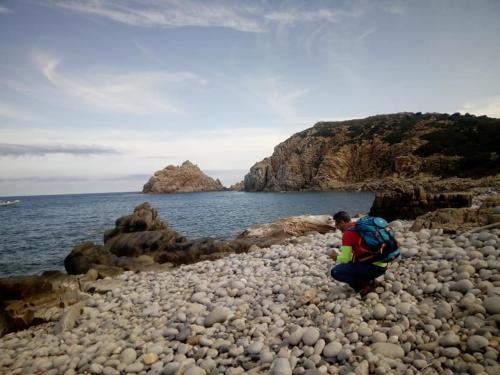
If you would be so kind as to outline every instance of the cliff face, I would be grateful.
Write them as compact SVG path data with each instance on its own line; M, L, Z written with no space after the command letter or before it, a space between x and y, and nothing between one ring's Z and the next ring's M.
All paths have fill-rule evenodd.
M336 122L321 122L308 129L294 135L276 147L271 157L266 158L252 166L244 181L246 191L328 190L366 181L393 177L408 179L423 175L445 177L470 177L475 178L500 173L500 161L498 153L498 144L500 144L500 120L483 116L411 113L372 116L365 119Z
M143 193L164 193L187 192L198 192L217 191L226 190L218 179L215 180L203 173L198 166L193 164L189 161L185 161L180 167L171 165L168 166L162 170L156 172L143 187Z

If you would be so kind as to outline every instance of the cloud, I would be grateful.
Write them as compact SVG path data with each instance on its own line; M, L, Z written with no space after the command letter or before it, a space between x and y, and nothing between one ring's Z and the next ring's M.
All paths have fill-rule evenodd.
M488 100L477 103L468 102L463 105L459 112L464 113L468 112L468 113L476 115L484 115L496 118L500 118L500 96L497 96Z
M361 34L355 39L358 41L360 41L364 39L370 35L376 32L377 30L377 28L376 27L372 27Z
M65 95L91 106L96 110L137 115L174 113L183 112L178 106L171 103L166 97L165 91L174 86L186 82L193 82L199 85L205 84L206 81L189 72L170 73L161 71L151 71L128 73L123 73L100 71L94 71L87 73L65 73L60 70L61 59L45 53L37 52L35 56L35 60L42 74L51 84Z
M291 123L301 122L299 114L298 116L295 102L300 98L309 92L309 89L291 89L283 87L283 81L282 77L272 77L266 79L264 83L265 89L261 92L265 92L264 97L265 100L272 110L286 122Z
M82 13L110 19L114 21L135 26L172 28L177 27L223 27L245 32L264 32L262 22L259 18L258 9L250 6L241 6L231 1L203 1L181 0L145 0L141 1L129 0L49 0L48 5Z
M346 17L357 17L359 13L336 9L329 9L324 8L316 10L308 11L299 10L295 9L286 11L274 12L265 15L265 19L279 23L291 25L299 23L314 23L321 22L336 23Z
M15 120L32 121L36 118L27 111L11 105L3 103L0 102L0 117L3 117Z
M38 176L27 176L25 177L1 178L0 179L0 183L13 182L21 182L44 183L67 182L81 182L86 180L85 178L72 176L42 176L44 177Z
M16 144L0 143L0 157L5 156L44 156L50 154L62 154L88 156L93 155L115 154L118 152L112 149L107 149L99 147L89 146L72 146L50 145Z
M4 6L0 5L0 14L5 14L14 12L12 10Z

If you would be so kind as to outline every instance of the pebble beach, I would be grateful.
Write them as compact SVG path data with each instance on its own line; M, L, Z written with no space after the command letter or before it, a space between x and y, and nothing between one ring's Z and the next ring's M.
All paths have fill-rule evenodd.
M340 231L293 238L286 244L179 267L166 272L127 272L113 279L102 279L102 287L81 304L80 311L70 307L58 323L46 323L0 337L0 374L177 374L190 375L213 374L462 374L500 374L498 361L500 309L500 229L492 229L453 237L436 230L410 231L411 222L397 221L392 224L396 229L403 254L378 281L376 290L363 298L328 275L333 263L328 253L340 244Z

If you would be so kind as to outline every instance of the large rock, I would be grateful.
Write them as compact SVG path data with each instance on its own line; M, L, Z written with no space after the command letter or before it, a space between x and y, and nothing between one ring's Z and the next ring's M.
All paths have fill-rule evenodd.
M284 238L292 236L301 236L311 232L326 233L335 229L334 221L330 215L304 215L303 216L299 216L284 218L272 223L259 224L253 225L239 234L237 238L278 238Z
M58 320L61 316L66 306L70 306L86 298L85 294L81 292L80 286L94 279L95 275L86 275L82 277L67 275L57 271L48 271L39 276L20 276L0 279L0 334L27 328L32 325Z
M80 274L85 273L92 268L97 268L97 265L115 267L130 270L136 270L141 267L138 263L123 259L123 257L139 257L145 255L150 256L153 260L157 260L163 252L167 251L173 245L186 242L186 238L169 228L167 223L160 219L156 210L147 203L143 203L135 208L132 214L123 216L117 219L114 228L104 233L104 245L99 245L92 242L85 242L74 247L70 254L65 258L64 263L66 270L69 274ZM119 274L120 270L110 269Z
M180 167L172 165L168 166L162 170L156 171L143 188L143 193L164 193L187 192L196 192L219 191L226 190L218 179L215 180L203 173L198 166L193 164L189 161L185 161Z
M160 219L156 210L150 207L149 203L143 203L134 209L133 214L124 216L117 219L114 228L105 232L103 245L98 245L91 242L85 242L74 247L71 253L66 257L64 262L67 272L71 274L82 274L91 269L95 269L101 277L119 274L125 270L136 271L158 269L158 264L171 264L175 265L191 263L204 260L214 260L231 253L239 253L248 251L252 246L265 247L280 243L293 236L298 236L313 232L325 233L335 228L331 217L326 215L312 216L301 216L282 219L274 223L253 226L240 234L236 239L228 241L211 238L203 238L195 240L189 240L168 227L168 224Z
M108 249L104 248L102 245L98 245L90 241L86 241L74 247L69 255L64 260L64 265L67 272L74 275L86 273L90 269L92 268L94 264L107 265L114 265L116 262L116 256L110 253Z
M497 147L494 139L500 139L500 119L456 114L451 115L434 113L399 113L395 114L374 116L362 119L334 122L319 122L312 127L294 135L275 147L273 154L252 166L244 181L246 191L288 191L345 189L359 183L359 189L377 190L384 184L391 189L398 185L400 180L418 178L422 176L436 176L437 180L456 176L476 178L500 173L500 165L496 157ZM478 151L471 154L472 148ZM468 134L475 134L474 138Z
M389 221L397 219L415 219L416 217L441 208L453 208L470 207L472 203L472 194L468 192L433 193L429 193L420 187L417 187L398 191L382 192L376 193L375 199L370 210L370 215L382 217Z
M486 221L486 217L479 214L477 209L469 208L443 208L417 217L410 230L418 232L422 229L442 229L446 233L454 233L459 229L464 229L468 227L479 226L483 225Z

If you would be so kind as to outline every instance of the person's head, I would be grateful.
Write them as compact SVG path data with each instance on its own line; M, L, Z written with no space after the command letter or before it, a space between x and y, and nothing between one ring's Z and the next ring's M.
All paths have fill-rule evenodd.
M333 217L336 227L340 229L343 232L351 221L351 219L349 215L346 211L340 211L336 213L335 213Z

